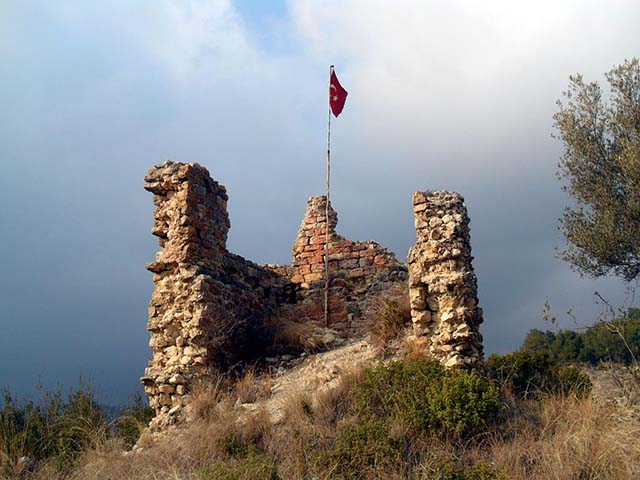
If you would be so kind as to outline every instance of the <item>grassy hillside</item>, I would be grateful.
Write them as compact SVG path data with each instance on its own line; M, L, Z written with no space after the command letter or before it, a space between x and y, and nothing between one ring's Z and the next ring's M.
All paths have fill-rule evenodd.
M235 382L223 377L202 388L192 402L191 422L153 440L143 435L135 452L125 453L145 419L145 409L139 404L120 419L105 425L89 392L78 392L64 401L59 397L42 410L31 404L16 407L7 398L1 414L0 457L4 478L65 479L253 479L440 479L444 480L499 479L628 479L640 476L640 428L639 383L631 376L623 376L622 369L597 371L595 390L588 376L572 367L561 366L545 353L520 352L505 356L492 356L486 374L445 372L437 363L418 358L406 358L344 373L335 387L316 395L290 388L282 417L275 425L260 398L269 378L251 374ZM247 404L247 390L261 393L252 396ZM54 404L58 410L51 416L47 412ZM603 381L611 382L604 388L600 388ZM48 439L43 446L38 439Z

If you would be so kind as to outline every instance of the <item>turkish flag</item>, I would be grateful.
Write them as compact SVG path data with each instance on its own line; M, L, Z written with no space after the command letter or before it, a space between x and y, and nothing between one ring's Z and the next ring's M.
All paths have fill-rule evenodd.
M340 84L334 71L332 71L330 80L329 97L331 110L336 118L339 116L343 109L348 93Z

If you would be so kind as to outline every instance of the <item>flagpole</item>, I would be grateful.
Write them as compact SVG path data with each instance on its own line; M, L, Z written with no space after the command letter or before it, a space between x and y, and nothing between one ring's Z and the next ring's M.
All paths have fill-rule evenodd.
M329 79L327 92L328 98L328 119L327 142L326 173L326 193L325 216L325 276L324 299L324 319L325 327L329 326L329 248L329 213L330 191L330 147L331 107L331 77L334 67L332 64L329 70Z

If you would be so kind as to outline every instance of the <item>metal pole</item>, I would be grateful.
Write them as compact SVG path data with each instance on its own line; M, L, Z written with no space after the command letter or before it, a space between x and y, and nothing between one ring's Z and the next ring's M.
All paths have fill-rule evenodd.
M332 64L329 71L328 98L328 123L327 146L326 177L326 194L325 217L325 276L324 299L324 315L325 327L329 327L329 242L329 213L330 191L330 137L331 115L331 78L334 66Z

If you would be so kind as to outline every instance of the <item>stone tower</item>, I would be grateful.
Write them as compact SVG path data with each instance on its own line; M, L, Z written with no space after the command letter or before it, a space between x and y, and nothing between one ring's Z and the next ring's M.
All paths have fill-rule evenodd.
M417 242L409 251L408 258L410 304L414 331L424 349L432 356L438 359L447 367L477 366L482 358L482 338L478 329L482 321L482 311L478 305L476 276L473 269L470 242L469 221L463 197L453 191L416 192L413 197L413 204Z

